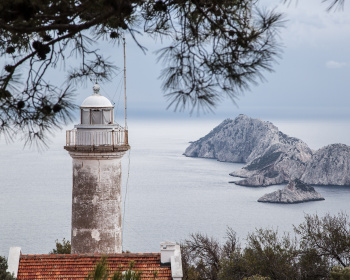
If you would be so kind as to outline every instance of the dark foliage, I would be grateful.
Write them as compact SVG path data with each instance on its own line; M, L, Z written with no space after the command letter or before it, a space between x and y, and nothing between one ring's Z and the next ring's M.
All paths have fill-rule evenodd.
M345 0L322 0L322 3L324 3L328 4L327 11L336 10L340 10L344 8ZM291 0L282 0L285 2L283 3L289 3L293 1Z
M235 233L232 229L228 229L226 237L226 241L224 245L219 244L217 240L208 237L201 234L192 234L190 239L185 241L185 243L181 245L184 280L197 279L220 279L219 274L222 268L222 261L235 255L240 253L240 247Z
M328 214L323 217L319 217L318 215L306 215L304 223L295 228L296 233L300 236L302 247L309 250L313 250L318 257L327 258L332 265L346 267L350 266L350 223L349 218L345 213L341 213L337 216L332 216Z
M65 238L63 238L62 243L57 240L55 241L56 243L56 248L49 252L51 254L71 254L71 245L69 240L65 240Z
M283 153L283 152L276 151L278 152L272 150L267 152L261 157L259 157L253 160L250 164L245 167L248 170L259 170L264 168L270 165L276 161Z
M96 265L93 271L91 271L85 279L88 280L109 280L107 279L116 280L141 280L141 277L142 273L138 271L133 270L134 266L134 262L130 260L129 266L127 270L123 270L121 266L119 270L112 272L110 271L108 266L107 257L103 257ZM157 274L158 273L154 272L154 278L156 279Z
M259 229L254 233L248 235L246 248L243 255L249 265L247 269L248 269L250 275L261 275L275 280L284 279L297 279L298 269L296 259L298 252L295 241L290 238L289 235L285 235L280 239L276 231Z
M91 0L64 0L60 1L46 0L2 0L0 6L0 54L6 62L0 75L0 134L4 134L12 138L19 132L25 133L27 141L38 140L45 141L45 134L69 120L73 107L72 100L73 92L70 85L90 77L108 79L116 68L113 64L106 60L94 44L97 40L106 40L112 43L120 43L125 33L130 34L142 51L147 50L137 41L140 34L148 35L155 39L160 37L171 43L158 52L159 58L164 64L164 69L161 75L165 94L169 99L169 105L177 109L196 108L211 109L222 97L227 96L233 99L241 92L261 79L264 70L270 70L279 50L276 40L277 31L281 25L281 13L257 9L257 2L249 0L218 0L214 1L200 0L191 1L179 0L150 1L128 0ZM65 65L71 57L78 57L80 62L70 70L66 88L62 89L47 81L44 74L59 65Z
M340 267L336 266L338 267L334 267L331 272L331 279L334 280L350 280L350 269L349 267L343 268L344 267Z
M6 271L8 267L7 260L5 257L0 256L0 280L11 280L16 279L10 273Z
M350 279L349 260L349 250L350 226L346 215L341 213L336 216L327 215L322 218L306 215L305 222L295 229L297 236L293 239L287 234L280 236L277 231L259 229L246 237L246 246L242 249L237 240L234 232L230 229L226 244L222 245L216 240L200 234L191 235L191 238L182 245L182 255L184 279L189 280L201 279L212 280L243 280L254 279L285 280Z
M324 0L321 2L329 4L328 9L328 11L330 11L334 9L336 10L337 9L343 9L345 1L346 0Z

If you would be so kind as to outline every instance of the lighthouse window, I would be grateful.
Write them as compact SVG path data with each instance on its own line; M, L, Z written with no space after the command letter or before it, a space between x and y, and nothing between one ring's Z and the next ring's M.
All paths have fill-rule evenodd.
M81 109L81 124L111 124L113 121L113 110L109 109Z
M93 110L91 111L92 115L92 119L91 117L92 123L93 124L102 124L102 111L100 110Z
M111 121L111 112L113 111L109 110L103 110L103 124L107 124L111 123L112 119Z
M84 124L90 124L90 110L88 109L89 110L85 109L82 109L81 112L81 123Z

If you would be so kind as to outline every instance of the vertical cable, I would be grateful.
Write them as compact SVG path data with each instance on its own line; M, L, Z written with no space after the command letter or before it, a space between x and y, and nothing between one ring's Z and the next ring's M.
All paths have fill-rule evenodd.
M127 103L126 86L126 59L125 42L125 34L123 34L123 44L124 60L124 89L125 105L125 130L127 130Z
M124 88L125 108L125 134L127 131L127 104L126 85L126 60L125 41L125 34L123 34L123 45L124 65ZM130 151L129 149L128 156L128 171L126 185L124 200L122 227L122 250L124 250L123 238L124 234L125 220L125 209L127 193L129 180L130 166Z

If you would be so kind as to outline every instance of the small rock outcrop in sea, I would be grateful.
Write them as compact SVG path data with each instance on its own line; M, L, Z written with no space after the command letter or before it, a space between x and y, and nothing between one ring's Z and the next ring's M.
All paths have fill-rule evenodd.
M285 188L271 193L266 194L257 200L259 202L278 203L282 203L286 204L306 202L310 201L314 201L325 200L313 187L306 184L299 179L291 180Z
M311 159L306 166L305 171L301 177L301 179L306 183L314 185L345 185L350 186L350 146L342 144L331 144L316 151L313 155Z

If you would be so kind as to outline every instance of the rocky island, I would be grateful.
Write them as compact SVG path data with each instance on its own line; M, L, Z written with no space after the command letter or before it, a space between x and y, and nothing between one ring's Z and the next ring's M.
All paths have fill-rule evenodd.
M183 155L193 157L214 158L220 161L225 161L239 163L247 163L244 167L231 173L232 176L246 178L235 183L239 185L252 186L266 186L288 182L290 178L299 178L304 173L307 162L312 158L312 150L302 140L292 137L290 137L280 131L272 123L251 118L244 115L239 115L235 120L228 119L224 121L207 135L191 144Z
M257 200L259 202L278 203L290 204L295 203L324 200L324 198L311 186L304 183L300 179L295 179L291 180L285 188L271 193L266 194Z
M294 179L302 180L296 186L319 185L350 185L350 146L342 144L332 144L315 151L311 150L302 140L286 135L270 122L259 120L240 114L237 118L225 120L208 134L198 140L191 143L184 153L185 156L192 157L212 158L221 161L239 163L246 163L243 167L229 174L243 179L232 182L238 185L251 186L266 186L291 182L295 183ZM311 201L305 193L301 193L299 188L294 188L294 198L291 194L291 187L287 187L278 194L282 197L288 193L291 201L297 200L295 197L304 197L303 201ZM303 187L303 191L308 190L309 194L317 200L322 199L315 196L313 187Z

